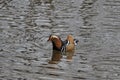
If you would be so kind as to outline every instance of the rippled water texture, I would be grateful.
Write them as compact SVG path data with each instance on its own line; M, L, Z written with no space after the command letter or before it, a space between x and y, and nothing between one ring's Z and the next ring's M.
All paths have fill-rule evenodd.
M120 0L0 0L0 80L120 80ZM76 47L76 49L71 61L67 61L65 55L58 63L54 64L49 64L52 56L52 45L50 42L46 42L50 34L55 34L60 36L64 41L68 34L72 34L76 39L79 39L80 43Z

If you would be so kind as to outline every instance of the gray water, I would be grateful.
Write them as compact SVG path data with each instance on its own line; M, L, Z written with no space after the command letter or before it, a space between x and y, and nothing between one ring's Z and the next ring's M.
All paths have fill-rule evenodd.
M0 0L0 80L120 80L120 24L120 0ZM79 39L80 43L76 47L75 53L73 57L72 61L66 61L66 58L62 58L58 64L50 64L48 63L51 58L52 54L52 46L50 42L46 42L50 34L56 34L60 36L64 40L68 34L72 34L76 39Z

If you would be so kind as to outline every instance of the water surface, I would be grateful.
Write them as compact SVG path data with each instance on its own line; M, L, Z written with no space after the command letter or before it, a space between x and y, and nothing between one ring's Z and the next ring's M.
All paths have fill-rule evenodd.
M120 18L119 20L120 12L120 0L1 0L0 3L0 79L3 80L119 80L120 78L120 40ZM47 40L50 34L56 34L60 36L65 41L67 34L72 34L76 38L80 40L80 43L76 47L75 53L73 57L72 61L67 61L64 56L58 64L49 64L49 60L51 59L52 55L52 47L51 43L47 42Z

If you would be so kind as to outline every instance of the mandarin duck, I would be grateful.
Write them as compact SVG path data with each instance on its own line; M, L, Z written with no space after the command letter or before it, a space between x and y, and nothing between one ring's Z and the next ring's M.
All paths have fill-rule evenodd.
M53 46L53 50L60 51L63 53L63 52L67 52L71 51L75 49L75 44L76 46L79 41L80 40L74 39L72 35L68 35L66 40L64 41L62 41L60 37L56 35L50 35L48 41L51 41Z

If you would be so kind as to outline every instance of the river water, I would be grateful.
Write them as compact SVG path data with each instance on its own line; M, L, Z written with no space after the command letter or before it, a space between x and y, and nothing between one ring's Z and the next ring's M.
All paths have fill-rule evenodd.
M120 80L120 24L120 0L0 0L0 80ZM63 57L60 62L56 64L49 64L49 60L51 59L52 53L52 45L49 41L48 43L47 40L50 34L55 34L60 36L65 41L67 34L71 34L80 41L76 48L72 61L68 61Z

